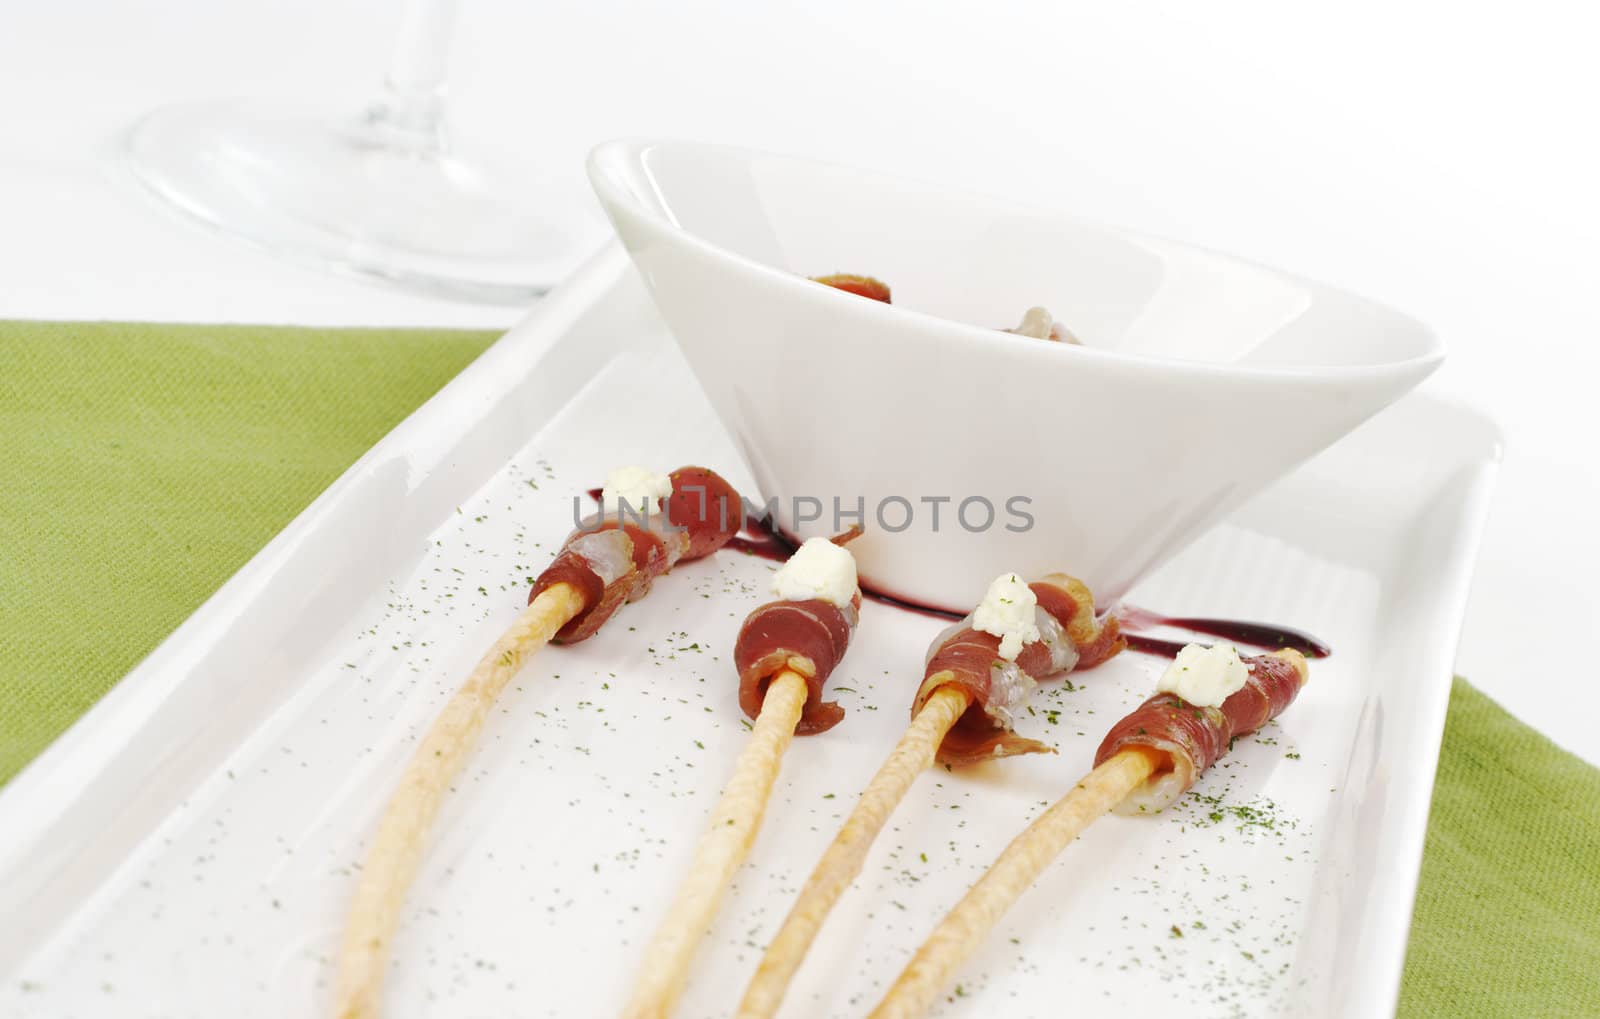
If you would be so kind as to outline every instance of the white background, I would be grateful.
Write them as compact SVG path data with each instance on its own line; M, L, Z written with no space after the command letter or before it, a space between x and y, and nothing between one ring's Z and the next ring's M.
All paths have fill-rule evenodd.
M459 135L541 164L562 183L552 201L588 203L581 159L592 142L624 134L680 135L797 152L964 185L1208 245L1304 273L1395 304L1431 323L1453 348L1449 363L1427 386L1484 404L1506 427L1509 449L1458 662L1461 673L1562 744L1600 763L1600 680L1589 652L1599 616L1595 443L1600 383L1600 64L1593 56L1596 26L1584 5L1515 4L1480 13L1465 5L1010 4L525 2L478 0L464 4L454 63L453 106ZM110 169L117 136L138 115L167 102L228 96L286 97L354 111L366 103L386 60L399 6L370 0L10 4L0 16L0 317L509 326L520 311L430 300L301 268L195 229L148 202Z

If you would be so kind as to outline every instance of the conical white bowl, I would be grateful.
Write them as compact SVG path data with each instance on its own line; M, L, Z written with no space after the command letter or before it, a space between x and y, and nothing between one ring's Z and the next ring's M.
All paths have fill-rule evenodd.
M863 511L867 534L854 546L864 581L876 590L927 604L966 608L999 572L1073 572L1109 602L1231 509L1417 385L1444 358L1441 342L1417 320L1349 293L1201 249L900 178L802 159L689 142L628 140L602 144L589 157L590 180L714 407L736 438L782 529L796 537L833 533ZM1032 305L1044 305L1086 345L1055 344L1001 333ZM893 287L893 306L818 285L806 277L839 272L873 275Z

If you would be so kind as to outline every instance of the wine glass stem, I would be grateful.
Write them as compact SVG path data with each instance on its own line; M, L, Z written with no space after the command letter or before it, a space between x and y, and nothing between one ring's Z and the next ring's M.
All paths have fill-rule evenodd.
M406 4L381 96L368 113L368 124L386 135L386 142L421 151L441 152L445 147L444 110L448 50L458 5L457 0L410 0Z

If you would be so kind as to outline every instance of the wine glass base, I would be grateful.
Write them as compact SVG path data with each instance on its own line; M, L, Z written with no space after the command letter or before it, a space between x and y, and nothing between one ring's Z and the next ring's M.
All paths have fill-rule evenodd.
M546 291L573 270L588 252L578 210L564 220L533 214L511 197L518 192L488 180L481 169L385 125L378 117L341 122L307 116L250 103L210 103L161 109L137 123L126 139L126 159L135 177L162 199L209 226L277 252L321 265L447 296L517 304Z

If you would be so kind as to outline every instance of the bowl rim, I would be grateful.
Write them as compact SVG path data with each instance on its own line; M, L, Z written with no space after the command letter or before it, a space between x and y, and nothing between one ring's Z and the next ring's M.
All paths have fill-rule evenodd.
M1095 220L1084 216L902 174L854 166L850 164L730 144L661 137L626 136L597 143L587 157L586 168L593 190L608 210L626 210L655 231L775 284L814 294L818 300L833 301L847 314L889 316L903 322L908 315L926 327L953 337L995 345L1014 355L1088 359L1108 368L1162 369L1240 378L1341 382L1414 376L1418 383L1444 362L1448 348L1434 329L1416 317L1364 294L1220 250ZM649 151L665 146L768 159L835 169L934 190L957 200L973 200L1007 206L1026 214L1212 257L1319 291L1354 299L1414 329L1426 349L1410 357L1349 365L1310 365L1239 363L1127 352L1074 344L1016 344L1003 330L952 319L900 305L863 299L717 244L678 223L660 193L654 208L616 178L616 171L639 172Z

